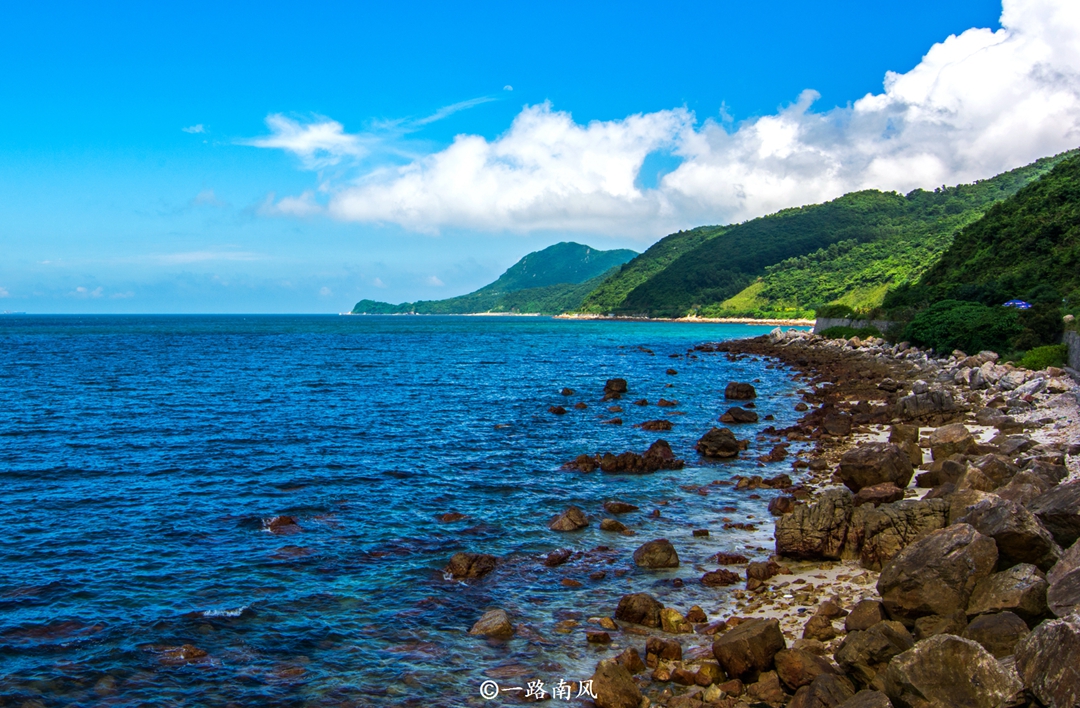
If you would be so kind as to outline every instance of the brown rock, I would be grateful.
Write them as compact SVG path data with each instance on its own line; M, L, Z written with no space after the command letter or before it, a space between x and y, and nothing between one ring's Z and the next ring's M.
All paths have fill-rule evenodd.
M575 588L584 586L581 582L571 578L563 578L560 582L560 584L566 587L570 587Z
M746 694L750 701L756 704L763 704L777 708L787 702L787 697L775 672L770 671L761 674L757 682L745 686Z
M854 687L846 678L828 674L824 674L814 679L812 683L799 689L789 704L787 708L834 708L843 704L854 696Z
M665 607L661 612L661 627L663 631L674 634L693 633L693 628L691 624L683 615L673 608Z
M930 435L930 446L932 454L934 460L943 460L955 454L965 454L974 449L976 442L971 432L962 424L957 423L940 427L934 430Z
M756 679L760 673L768 670L772 665L775 654L787 646L777 620L753 619L741 623L718 638L713 644L713 651L715 658L728 676L739 678L744 681Z
M725 695L737 697L743 695L745 691L745 687L742 681L738 679L732 679L722 683L717 685L717 686Z
M853 697L840 704L837 708L893 708L893 705L887 696L882 692L868 689L864 689L855 694Z
M564 512L553 519L549 524L549 529L562 532L576 531L584 528L588 526L587 518L583 510L576 506L570 506Z
M1074 611L1080 610L1080 541L1078 541L1063 554L1060 561L1051 570L1047 575L1049 586L1047 594L1047 601L1050 609L1057 617L1066 617Z
M620 378L613 378L606 381L604 388L605 394L609 394L620 395L628 392L627 380Z
M678 567L679 563L678 555L670 542L666 539L657 539L645 543L633 552L633 556L636 566L655 569L660 568L673 568Z
M660 398L657 402L657 406L662 407L678 407L678 400L671 400Z
M975 708L1000 708L1013 702L1023 688L1014 675L1004 669L988 652L975 642L951 635L943 634L926 639L893 659L884 674L884 691L895 705L949 708L956 706Z
M889 621L882 621L867 630L852 632L847 635L836 651L835 658L841 669L859 684L865 686L874 686L877 675L882 672L894 657L909 649L914 645L914 641L907 629L899 622Z
M695 679L696 684L704 687L723 682L725 678L723 671L718 664L711 662L703 662L698 669Z
M620 522L614 519L603 519L599 525L600 530L610 532L622 532L627 530L626 526Z
M185 644L180 646L156 646L148 648L158 655L158 662L166 666L183 666L191 664L202 664L207 663L211 660L208 652L191 644ZM27 705L28 701L22 705Z
M794 406L794 410L798 412L804 412L809 410L809 406L804 402L799 402Z
M935 635L944 634L961 635L967 625L967 615L962 611L958 611L948 615L929 615L918 618L914 624L914 634L916 641L921 641Z
M690 622L697 624L708 622L708 617L702 608L694 604L686 614L686 619Z
M720 565L732 565L745 564L749 562L748 558L740 554L727 552L719 552L710 558L711 560Z
M565 387L561 389L560 394L564 396L570 396L574 394L575 393L574 389L568 388L569 387Z
M863 599L858 602L845 619L845 630L848 632L865 630L881 621L887 619L883 605L878 601L870 599Z
M614 660L625 668L631 674L635 674L640 673L646 669L645 663L643 662L639 653L635 648L630 647L621 652Z
M748 400L756 398L756 391L753 385L748 383L730 382L725 389L725 398L731 400Z
M739 407L732 407L719 417L720 422L731 424L737 424L754 423L758 422L759 417L756 412Z
M462 579L479 578L494 570L496 563L496 557L488 554L468 553L457 553L452 556L446 569L455 579Z
M805 639L813 639L824 642L829 641L834 638L839 634L828 617L815 614L805 624L802 636Z
M701 584L711 587L719 587L731 585L739 582L741 577L731 571L722 568L714 571L709 571L704 574L701 579Z
M610 513L617 515L639 510L639 507L628 503L616 500L609 500L604 503L604 509Z
M1027 622L1034 623L1047 613L1047 591L1049 586L1045 577L1033 564L1020 564L1001 572L995 573L979 581L976 585L967 606L967 614L971 616L1006 611L1015 613Z
M1036 517L1017 503L989 494L968 508L964 516L958 519L958 523L969 523L980 533L994 539L997 544L1000 565L1006 567L1019 563L1030 563L1047 572L1060 558L1060 549L1049 532L1039 522Z
M838 673L831 663L821 657L802 650L780 650L774 658L776 671L783 684L793 691L808 685L817 677L824 674L834 674Z
M834 411L826 414L822 420L821 426L824 432L830 435L838 437L844 437L850 435L852 428L853 419L851 415Z
M507 613L501 609L493 609L484 613L468 632L472 635L478 635L505 639L513 636L514 628Z
M563 564L568 561L572 554L571 549L557 549L548 553L544 558L544 565L548 567L556 567Z
M605 631L593 630L586 630L586 639L588 643L601 644L610 644L612 640L609 634Z
M657 628L661 626L660 612L663 606L657 599L645 593L636 593L623 596L619 602L615 614L615 619L636 624Z
M566 415L567 411L564 406L554 405L548 407L548 412L557 415Z
M673 670L671 678L672 682L684 686L692 686L696 685L697 673L688 669L679 667Z
M643 430L648 431L669 431L672 429L673 425L671 421L664 419L658 419L656 420L651 420L641 423L639 427Z
M862 488L856 493L852 504L857 507L867 503L870 503L877 507L881 505L902 500L904 497L904 491L891 482L884 483Z
M913 469L910 458L895 445L888 443L864 443L844 453L841 458L838 473L845 486L855 492L867 487L890 482L902 489L907 487L913 475Z
M902 550L918 540L946 526L950 504L944 500L920 500L912 499L883 505L862 514L862 542L859 558L864 568L879 570Z
M718 428L714 427L699 439L696 446L697 451L703 456L722 459L736 457L743 448L732 431L726 428Z
M1039 700L1042 704L1051 708L1072 708L1080 704L1080 614L1073 614L1066 618L1044 622L1037 627L1015 647L1016 667L1025 685Z
M302 531L302 528L295 517L287 515L277 515L263 520L263 527L271 533L278 534L288 534Z
M796 503L795 496L780 495L772 499L768 506L768 511L774 516L781 516L790 513L795 509Z
M814 503L796 506L792 513L777 518L775 524L776 554L798 559L840 559L852 513L852 495L845 490L832 489L822 493Z
M596 705L600 708L639 708L642 696L638 687L629 671L618 663L612 660L604 660L598 664L595 672L591 678Z
M1029 631L1026 623L1014 613L1006 611L1000 613L981 615L971 621L963 632L962 636L978 643L997 659L1001 659L1014 653L1015 646L1028 635Z
M646 666L654 668L661 661L673 662L677 661L681 661L683 657L682 646L677 640L658 637L649 637L646 642L646 661L645 659Z
M588 405L584 402L578 401L580 402L575 403L573 407L577 410L584 410L588 408Z
M467 515L455 512L449 512L441 515L438 519L441 523L450 523L458 521L467 518Z
M883 568L877 584L877 588L889 616L912 625L917 617L933 614L948 614L965 608L975 585L993 572L997 562L997 550L994 540L980 534L969 524L958 524L933 532L905 548Z
M1052 535L1057 543L1062 547L1068 547L1075 543L1080 536L1080 480L1059 484L1031 501L1026 508L1033 513Z

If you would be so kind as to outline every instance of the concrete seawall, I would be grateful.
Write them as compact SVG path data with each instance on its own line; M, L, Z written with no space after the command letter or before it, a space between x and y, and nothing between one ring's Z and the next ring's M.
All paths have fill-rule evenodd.
M1064 343L1067 345L1067 366L1075 371L1080 371L1080 335L1075 331L1066 331L1063 338Z
M815 322L813 331L816 335L827 329L839 326L857 328L873 327L884 333L892 325L892 321L878 320L872 320L841 318L818 318Z

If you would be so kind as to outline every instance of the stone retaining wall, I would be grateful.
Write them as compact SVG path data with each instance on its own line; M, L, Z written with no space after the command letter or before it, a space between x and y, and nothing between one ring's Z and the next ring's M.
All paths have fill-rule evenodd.
M1067 367L1080 372L1080 335L1075 331L1066 331L1063 340L1067 347ZM818 331L815 324L815 332Z
M817 318L812 332L818 334L826 329L833 327L841 326L845 327L862 328L870 326L874 327L883 333L893 324L891 321L879 320L872 320L841 318Z

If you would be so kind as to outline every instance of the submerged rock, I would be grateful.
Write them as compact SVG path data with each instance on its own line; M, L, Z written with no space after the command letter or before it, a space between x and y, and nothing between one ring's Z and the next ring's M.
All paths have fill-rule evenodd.
M753 385L749 383L735 382L729 382L725 389L725 398L731 400L750 400L756 398L757 394Z
M492 571L496 565L496 557L488 554L459 552L452 556L446 569L455 579L467 579L480 578Z
M633 556L636 566L647 568L674 568L679 566L679 557L671 543L666 539L661 538L647 542L634 551Z
M618 603L615 613L615 619L636 624L657 628L661 627L661 618L660 613L664 606L657 599L646 593L636 593L623 596Z
M720 422L731 424L757 423L760 418L756 412L739 407L733 407L720 416Z
M549 530L564 532L580 530L588 526L588 520L583 510L576 506L570 506L562 513L554 518L549 524Z
M604 503L604 509L610 513L617 515L639 510L639 507L635 505L617 500L609 500Z
M493 609L484 613L469 631L469 634L503 639L512 637L514 633L514 628L507 613L501 609Z
M697 450L702 456L721 459L736 457L745 447L744 443L737 440L733 432L726 428L718 428L714 427L699 439L696 446Z

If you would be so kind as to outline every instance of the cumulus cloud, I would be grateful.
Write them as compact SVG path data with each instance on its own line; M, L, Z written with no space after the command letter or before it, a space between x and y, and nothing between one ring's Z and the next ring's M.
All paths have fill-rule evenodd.
M0 298L6 298L10 296L10 295L9 291L5 288L4 287L0 287Z
M319 289L319 295L323 297L331 296L333 294L331 288L324 286Z
M70 292L69 296L81 299L92 299L101 298L104 294L102 286L97 287L92 290L82 286L77 286L74 291Z
M275 201L276 193L270 193L258 209L259 213L268 216L281 216L306 217L323 212L323 206L316 201L314 191L308 190L297 197L287 196Z
M197 124L191 126L180 128L183 132L191 134L201 134L206 132L203 124Z
M425 279L425 283L430 286L441 287L445 285L443 281L436 276L430 276Z
M787 207L826 200L860 188L905 191L974 180L1080 145L1080 5L1073 0L1004 0L1000 31L975 27L932 46L914 69L885 74L882 92L869 94L844 108L814 111L818 94L810 88L774 114L731 125L724 119L699 121L684 107L583 125L547 104L525 107L504 134L491 140L475 135L460 135L441 151L370 169L349 183L324 182L328 214L346 221L393 223L425 233L451 228L503 231L564 230L653 237L667 230L702 223L734 222ZM358 136L349 136L333 120L302 126L274 116L274 137L253 144L290 150L306 160L335 160L357 148ZM674 155L680 163L652 188L640 187L638 177L647 156L657 151ZM314 213L314 200L301 194L299 205L276 203L280 213Z
M213 189L204 189L189 201L189 207L207 206L216 207L225 207L229 205L217 197Z

